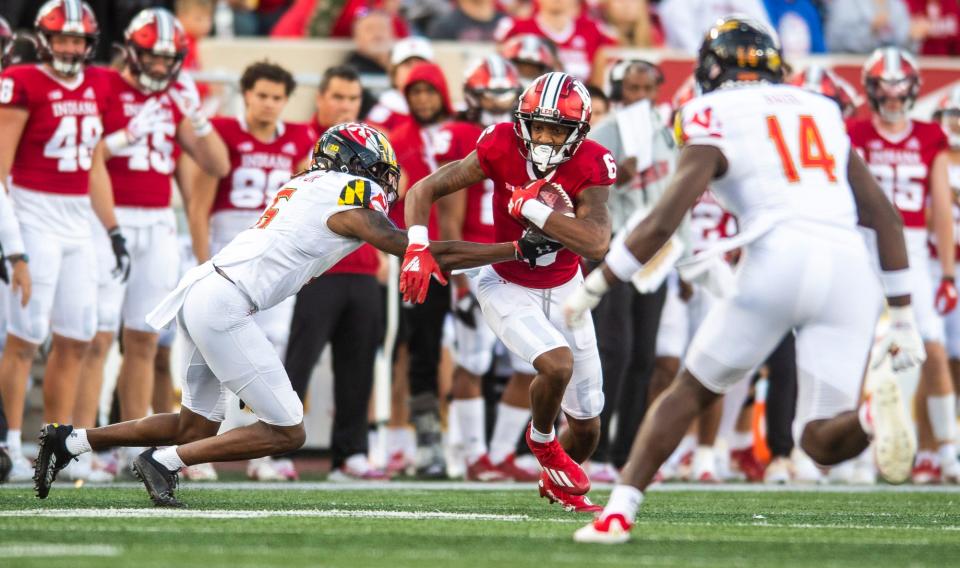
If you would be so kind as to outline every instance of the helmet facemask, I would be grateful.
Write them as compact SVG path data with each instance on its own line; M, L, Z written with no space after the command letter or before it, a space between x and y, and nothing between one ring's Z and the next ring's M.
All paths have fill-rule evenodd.
M184 57L183 53L170 54L166 53L160 54L147 49L131 46L127 46L127 58L130 71L136 78L138 85L147 92L154 93L166 90L178 76L182 66ZM163 60L167 71L156 73L152 70L157 59Z
M577 149L589 130L589 125L578 123L574 121L559 119L531 118L528 113L515 112L516 128L526 150L525 159L531 163L542 173L547 172L572 158ZM551 144L537 143L533 138L533 126L536 122L563 126L569 130L564 142L555 145Z
M53 33L41 30L37 35L40 53L46 53L52 68L58 73L66 77L74 77L80 73L88 61L92 58L95 47L95 38L85 34L75 34ZM82 37L86 42L86 49L80 53L57 53L53 47L53 38L58 35L69 37Z
M884 120L890 122L897 122L905 118L916 100L917 83L913 77L905 77L895 80L868 78L865 85L869 101L874 111ZM886 102L890 99L900 100L901 105L898 110L892 111L886 108Z

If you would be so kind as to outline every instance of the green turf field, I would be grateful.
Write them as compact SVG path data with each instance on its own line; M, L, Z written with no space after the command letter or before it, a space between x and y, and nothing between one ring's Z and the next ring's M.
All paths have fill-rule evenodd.
M243 489L211 489L196 485L183 486L179 494L190 510L158 510L151 507L142 488L74 488L58 484L44 503L35 499L29 489L0 489L0 566L21 567L218 567L311 566L377 567L478 566L547 568L557 566L739 566L762 567L801 566L955 566L960 564L960 492L852 492L657 491L649 493L631 543L615 547L573 544L570 534L590 517L566 513L536 497L535 489L474 490L438 489L428 484L400 489L336 490L290 486L285 490ZM607 493L596 490L596 499L602 501Z

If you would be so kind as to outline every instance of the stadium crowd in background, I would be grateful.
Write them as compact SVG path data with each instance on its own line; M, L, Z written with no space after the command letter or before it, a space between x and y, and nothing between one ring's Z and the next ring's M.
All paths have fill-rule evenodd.
M406 190L474 151L481 132L510 121L520 93L548 72L561 72L593 102L588 138L610 152L612 238L626 234L657 202L673 173L678 149L671 125L676 109L698 95L693 83L641 58L610 62L617 47L654 47L695 55L706 29L733 11L745 14L780 34L786 58L829 52L870 55L857 88L823 68L798 69L793 83L833 98L849 118L862 100L868 109L849 124L854 141L915 232L911 257L926 304L920 321L928 355L915 402L921 448L913 478L916 483L960 482L955 445L960 336L956 324L952 225L957 218L960 91L953 90L934 117L905 118L919 92L921 70L910 53L938 56L960 55L960 4L946 0L320 0L111 0L33 2L12 0L0 6L4 74L0 78L0 120L16 119L18 142L0 153L1 208L0 237L12 287L5 288L4 349L0 370L9 479L22 482L35 474L23 451L34 435L21 429L33 353L53 335L44 378L44 421L95 427L106 355L118 335L124 352L117 392L118 420L142 419L172 395L165 381L150 381L158 351L172 340L146 325L144 317L176 284L180 262L171 202L174 179L185 203L194 264L207 260L259 217L291 175L308 166L315 138L336 124L361 120L381 130L393 145L402 174L390 218L403 229ZM387 461L371 464L367 434L375 358L385 336L388 261L366 244L290 298L256 317L283 363L298 398L306 403L311 376L325 344L332 348L334 410L331 447L333 479L386 479L402 473L432 479L460 475L475 481L534 481L542 477L523 439L531 419L529 393L538 368L504 353L479 306L477 285L464 275L451 275L451 287L433 281L423 303L402 302L392 352L393 410L386 438ZM595 481L616 481L646 410L677 374L689 340L725 283L692 281L669 267L615 286L593 312L606 403L597 423L597 447L584 471ZM796 405L797 366L791 333L760 370L701 413L657 479L875 482L876 472L868 452L827 472L800 451L791 431ZM239 85L245 105L240 117L208 116L200 101L212 92L189 77L202 67L196 44L213 35L350 40L346 60L316 69L289 69L279 60L248 66ZM429 239L493 243L494 184L479 183L432 205ZM737 221L708 191L689 213L673 244L687 256L737 235ZM63 475L92 482L124 476L139 450L83 454ZM37 136L61 131L51 116L33 129L56 82L79 107L68 141L48 152ZM437 64L433 41L487 41L498 50L452 77ZM292 73L324 71L309 125L278 120L295 86ZM296 479L290 455L259 456L248 464L248 476L262 480ZM47 224L37 221L37 210L64 215L53 241L70 243L52 252L38 243ZM234 396L222 413L228 429L242 427L257 420ZM42 20L50 6L84 23L79 31ZM189 479L215 479L215 468L197 463L184 471ZM52 55L64 38L75 42L68 66ZM37 33L36 54L22 41L13 47L13 33ZM735 250L724 256L720 273L731 276L739 259ZM82 302L60 294L65 270ZM56 69L56 78L33 72L36 58ZM559 499L567 507L591 511L589 500ZM464 102L456 103L449 94L453 85L463 86ZM662 92L667 79L684 84L676 93ZM29 172L47 168L50 176L32 179ZM916 178L884 168L912 168ZM122 71L108 76L104 66L112 63ZM31 163L32 151L48 161Z

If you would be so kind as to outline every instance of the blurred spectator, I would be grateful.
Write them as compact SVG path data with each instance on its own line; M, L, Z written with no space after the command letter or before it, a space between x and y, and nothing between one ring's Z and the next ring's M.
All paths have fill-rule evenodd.
M275 25L291 5L291 0L229 0L229 4L234 10L234 29L237 36L263 36L268 35Z
M496 40L501 41L520 34L533 34L548 38L556 44L560 61L563 66L564 71L577 78L596 85L602 85L603 74L604 48L617 44L617 39L601 24L585 15L580 16L579 0L538 0L539 11L533 17L524 19L504 18L500 23L496 32Z
M434 61L434 52L428 40L418 37L411 37L397 42L391 51L390 58L390 72L389 76L391 89L382 93L377 102L366 116L366 121L386 132L390 132L400 126L410 116L406 98L402 92L411 69L422 63Z
M910 42L910 22L909 13L903 0L834 0L829 4L825 29L827 48L833 52L868 53L879 47L889 45L907 47Z
M769 20L762 0L661 0L658 9L660 21L665 37L665 42L667 46L692 54L697 53L707 30L719 19L732 13L739 13L769 25Z
M365 244L297 292L285 364L292 384L301 400L305 400L309 380L323 350L329 342L332 351L334 414L331 438L332 468L331 479L385 479L385 472L371 468L367 460L367 407L373 385L376 354L383 336L383 306L380 287L376 277L380 264L380 257L372 246ZM324 73L318 91L315 120L318 136L337 123L357 120L360 112L361 94L360 76L349 66L329 67Z
M433 20L428 29L427 35L432 39L466 41L492 41L494 37L494 32L500 20L505 17L505 13L498 9L495 0L456 0L456 6L448 13Z
M430 29L436 20L449 14L453 9L454 2L450 0L401 0L403 14L412 27L414 35L424 35L426 31Z
M812 53L822 53L826 51L820 15L811 0L764 0L769 19L779 35L786 60Z
M646 47L663 44L663 37L653 26L651 21L649 4L647 0L602 0L600 7L604 20L617 34L620 44L625 46Z
M960 3L956 0L906 0L911 14L911 36L919 42L919 53L926 55L955 55L960 54Z
M362 75L386 75L388 66L391 47L394 42L394 37L389 14L381 11L371 11L363 14L354 21L352 38L354 43L354 50L350 52L345 62Z
M502 56L510 61L517 68L521 84L525 88L537 77L551 71L560 71L562 68L557 57L556 46L547 38L532 34L520 34L509 38L501 44L499 49Z
M409 29L405 21L399 14L399 0L294 0L293 4L280 18L269 34L274 37L290 37L345 38L350 37L358 19L372 11L382 11L389 15L394 36L398 38L409 36Z
M202 65L199 58L198 45L199 40L209 35L213 26L213 20L214 0L177 0L175 4L175 16L179 20L185 31L188 48L183 63L182 69L188 73L202 69ZM198 91L202 99L206 99L211 93L211 86L205 83L197 83Z
M597 87L590 85L587 90L591 98L592 112L590 121L591 127L595 127L596 125L600 124L610 111L610 102L603 90Z

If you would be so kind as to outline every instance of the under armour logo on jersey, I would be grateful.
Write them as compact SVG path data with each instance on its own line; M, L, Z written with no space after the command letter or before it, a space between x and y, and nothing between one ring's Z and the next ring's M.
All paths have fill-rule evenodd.
M238 151L243 152L249 152L253 151L254 147L254 143L247 141L238 144Z
M54 101L63 99L63 93L60 89L51 90L48 94L48 100Z
M282 148L281 151L282 153L291 154L296 154L297 150L295 144L291 142L287 142Z
M120 94L120 100L124 102L132 102L136 99L135 98L134 94L130 92L124 92Z
M549 468L543 468L543 470L555 484L561 487L573 488L574 485L569 478L563 471Z
M911 150L920 151L920 144L919 140L915 137L911 137L906 144L906 149Z
M86 99L96 99L94 91L92 87L88 87L84 92L82 96Z

